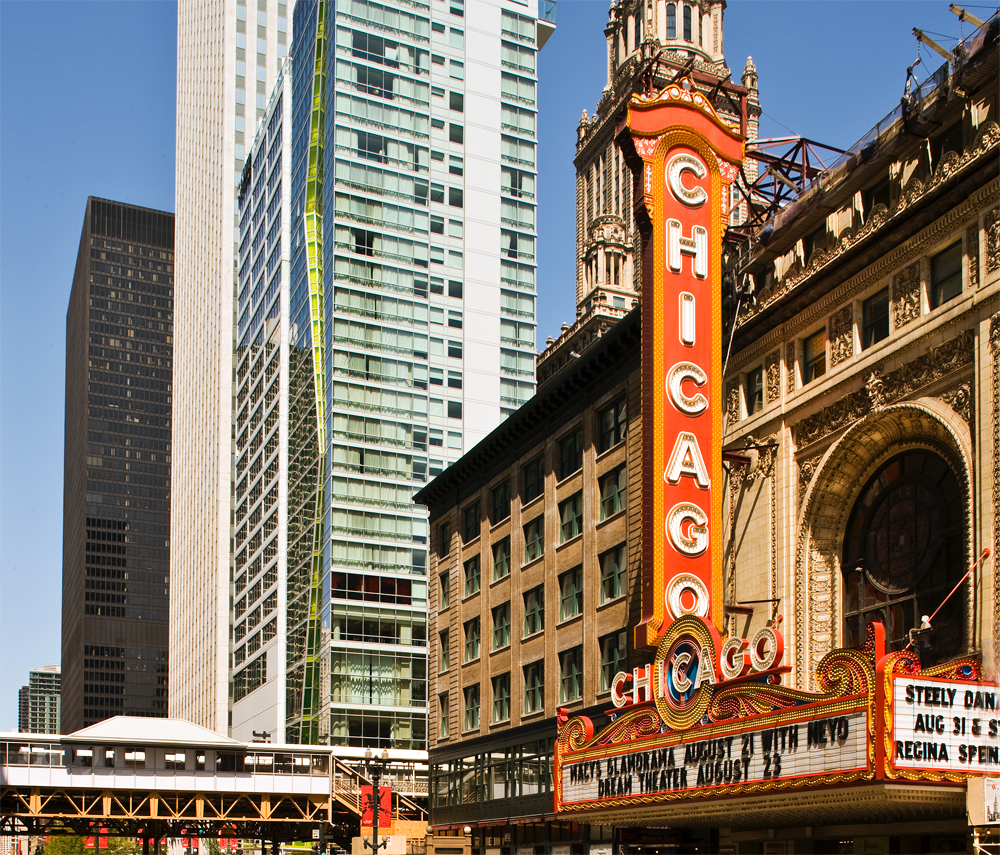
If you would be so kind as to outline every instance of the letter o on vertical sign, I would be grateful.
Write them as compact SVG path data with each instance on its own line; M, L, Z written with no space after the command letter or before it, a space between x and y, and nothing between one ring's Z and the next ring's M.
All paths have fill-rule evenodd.
M677 551L686 556L693 557L700 555L707 549L709 540L708 525L708 517L701 508L690 502L679 502L667 514L665 525L667 537L671 544ZM685 524L688 524L687 535L684 531Z
M695 615L699 617L705 617L709 614L710 597L706 586L702 580L690 573L681 573L673 577L667 587L665 595L665 603L669 612L675 620L685 615ZM683 604L683 597L686 592L693 597L693 604L687 608Z

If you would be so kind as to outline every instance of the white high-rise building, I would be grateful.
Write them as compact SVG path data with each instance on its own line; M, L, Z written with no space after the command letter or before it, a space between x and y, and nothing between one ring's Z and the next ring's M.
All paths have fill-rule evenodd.
M174 331L173 423L177 432L172 460L170 668L177 676L170 689L169 712L224 734L229 728L230 637L233 500L234 323L236 196L246 147L263 112L290 41L290 6L274 0L180 0L178 7L178 55L176 177L176 247Z
M215 515L215 553L205 552L204 520L189 509L175 512L172 538L189 538L176 560L178 603L173 613L172 662L180 670L171 713L191 718L197 703L219 722L226 709L234 737L267 730L272 739L421 748L426 742L428 538L452 535L428 532L425 511L412 505L412 493L486 435L533 392L535 347L536 52L553 30L554 4L509 0L297 1L290 63L265 103L249 163L232 188L237 236L238 299L221 312L204 296L199 310L223 326L228 311L229 352L216 334L217 358L203 341L198 365L214 372L216 392L197 390L205 402L186 424L194 436L212 431L202 455L176 453L175 485L216 482L215 500L181 505ZM234 466L222 465L223 443ZM179 153L178 218L182 210Z

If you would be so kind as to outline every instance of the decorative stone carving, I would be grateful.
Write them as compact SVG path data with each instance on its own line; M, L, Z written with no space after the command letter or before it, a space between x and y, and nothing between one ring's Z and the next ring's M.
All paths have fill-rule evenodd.
M796 446L801 448L862 418L871 411L909 396L916 391L972 362L973 358L973 331L967 329L951 340L915 359L883 377L879 377L874 369L865 388L855 391L815 414L804 419L795 426Z
M748 477L750 481L760 480L770 478L774 473L778 444L777 435L773 434L760 441L751 434L745 438L745 445L754 449L758 456L757 465L748 472Z
M766 357L764 364L765 395L767 403L771 403L777 401L780 397L780 351L775 351Z
M885 392L884 383L881 376L881 370L876 366L870 374L866 382L866 391L868 395L870 406L873 411L877 411L883 408L885 404Z
M1000 312L999 312L990 317L990 343L991 349L996 355L1000 350Z
M819 662L834 645L834 579L837 561L834 557L813 547L809 559L809 652L810 674L816 674Z
M809 486L815 474L823 455L820 454L803 460L799 462L799 473L798 496L800 506L804 499Z
M1000 268L1000 207L993 209L987 213L985 219L986 247L987 251L986 266L987 272L992 272Z
M785 362L786 366L787 388L788 395L791 395L795 390L795 362L796 346L794 341L789 341L786 345L786 357Z
M970 387L970 383L967 381L958 386L945 392L941 395L941 399L968 423L971 423L972 409L973 402Z
M894 328L898 329L918 317L920 308L919 265L915 262L895 276L893 280L893 314Z
M966 234L966 247L968 259L969 282L971 287L978 287L979 283L979 233L978 224L975 223L967 227Z
M731 428L738 423L740 414L739 401L739 384L737 380L733 380L726 384L726 421L727 427Z
M843 307L832 315L830 321L830 345L831 365L836 366L852 356L854 351L853 330L853 307L849 305Z
M993 120L983 126L972 145L960 155L946 156L932 177L925 184L914 178L908 182L892 210L888 211L878 204L862 227L855 232L846 234L824 253L814 253L815 258L806 268L794 263L787 271L781 280L758 292L756 300L741 307L738 322L741 326L793 289L802 281L839 257L905 211L925 196L949 180L973 161L986 156L994 156L993 151L1000 143L1000 126ZM994 219L993 255L994 265L990 270L1000 267L1000 232Z

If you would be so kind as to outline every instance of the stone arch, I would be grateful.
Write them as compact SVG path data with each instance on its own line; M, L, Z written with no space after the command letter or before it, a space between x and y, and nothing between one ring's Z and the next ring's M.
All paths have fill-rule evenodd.
M909 449L922 448L936 452L950 464L957 477L965 499L967 567L972 564L974 545L970 536L974 529L972 436L968 425L950 406L935 398L925 398L875 409L847 430L824 454L808 486L798 521L794 584L795 592L795 613L794 617L796 685L804 689L812 686L820 658L841 644L841 557L845 527L853 504L872 472L893 455ZM972 643L974 632L973 597L968 596L966 614L966 638Z

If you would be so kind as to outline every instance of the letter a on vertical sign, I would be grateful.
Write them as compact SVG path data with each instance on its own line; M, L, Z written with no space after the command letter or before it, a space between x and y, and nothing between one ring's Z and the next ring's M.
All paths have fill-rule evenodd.
M688 80L649 97L635 96L629 106L623 142L629 137L641 162L641 199L636 199L636 217L644 231L642 269L643 533L642 623L636 627L635 640L637 647L654 648L671 622L691 613L722 626L722 500L721 457L722 423L721 244L729 216L729 192L743 158L743 137Z

